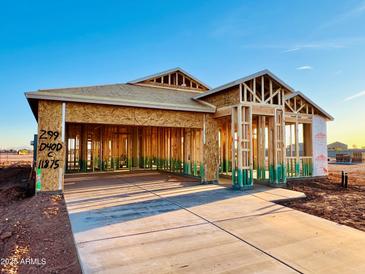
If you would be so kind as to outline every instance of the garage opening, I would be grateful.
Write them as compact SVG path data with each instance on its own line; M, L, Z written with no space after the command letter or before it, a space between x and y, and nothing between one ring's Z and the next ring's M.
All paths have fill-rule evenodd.
M66 143L67 147L66 164L66 172L70 173L77 172L91 172L125 170L138 170L142 169L153 170L162 170L167 171L200 177L204 176L204 167L202 163L202 129L171 127L131 126L115 125L83 124L69 123L66 126Z

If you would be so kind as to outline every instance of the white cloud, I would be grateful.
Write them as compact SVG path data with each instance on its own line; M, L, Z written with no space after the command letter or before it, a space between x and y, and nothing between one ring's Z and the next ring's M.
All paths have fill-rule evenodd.
M284 51L283 52L283 53L294 52L302 49L299 47L295 47L293 48L288 49Z
M344 99L344 101L348 101L352 100L356 98L365 96L365 90L360 92L359 92L355 94Z
M344 38L339 38L331 40L306 41L297 42L295 43L291 42L279 43L273 43L251 44L246 44L242 45L243 48L262 49L276 49L281 50L281 53L293 53L304 50L323 50L340 49L347 48L352 46L363 45L365 44L365 37L342 37Z
M295 69L299 70L312 70L313 68L314 67L307 65L303 65L305 66L300 66Z
M284 51L282 52L284 53L288 53L306 49L334 49L345 48L347 43L348 45L349 43L349 41L318 41L316 42L299 44L295 45Z

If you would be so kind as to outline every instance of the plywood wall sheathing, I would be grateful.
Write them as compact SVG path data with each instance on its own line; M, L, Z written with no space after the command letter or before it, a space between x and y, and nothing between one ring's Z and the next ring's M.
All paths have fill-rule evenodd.
M140 108L126 107L102 105L78 103L68 103L66 111L66 122L81 123L89 123L122 125L147 126L173 127L196 128L202 128L204 114L192 112L176 111Z
M219 108L226 106L230 106L238 104L240 101L239 89L237 86L226 90L224 92L220 92L206 97L203 100Z
M63 187L63 177L65 162L65 155L66 147L64 142L62 142L62 102L45 101L38 101L38 135L37 160L36 167L40 169L41 191L58 191L60 186ZM58 146L59 150L51 148ZM54 133L58 134L57 138L54 137Z
M218 180L217 175L218 177L219 163L219 153L218 130L218 124L216 119L214 119L212 114L206 114L205 123L205 143L203 146L204 152L203 150L204 175L206 182L213 182Z

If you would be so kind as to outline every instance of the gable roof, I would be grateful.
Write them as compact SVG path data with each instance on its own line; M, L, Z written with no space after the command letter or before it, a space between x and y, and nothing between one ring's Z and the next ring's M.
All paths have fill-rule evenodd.
M300 96L301 97L309 103L314 107L327 118L332 121L335 119L323 109L315 103L309 98L301 92L299 91L297 91L293 93L286 96L285 99L290 99L296 96Z
M133 85L134 84L115 84L111 85L92 86L71 88L41 90L33 92L27 92L25 95L29 102L36 117L34 101L39 100L53 100L67 102L74 102L89 103L113 105L139 107L171 110L190 111L197 112L214 113L216 108L192 99L196 92L161 88L157 87Z
M208 91L195 96L194 99L199 99L213 94L223 90L240 84L247 81L264 75L268 75L281 85L285 87L287 89L292 92L295 90L267 69L266 69L250 75L249 75L228 83L215 88Z
M142 82L148 80L158 77L164 76L164 75L176 72L180 72L184 74L188 77L197 82L202 86L209 90L210 89L209 85L208 85L203 82L179 67L177 67L167 70L154 74L143 77L127 82L128 83L133 84L137 84Z
M286 96L286 100L292 98L296 96L300 96L304 99L314 107L327 118L331 121L335 119L329 114L310 99L301 92L300 91L296 91L290 86L283 81L269 70L267 69L266 69L250 75L249 75L228 83L215 88L203 93L199 94L194 97L194 99L200 99L213 94L217 93L221 91L240 84L249 80L265 75L267 75L273 79L291 92L290 94Z
M131 81L126 84L118 84L56 89L39 90L34 92L26 92L25 95L36 118L37 116L37 100L52 100L68 102L76 102L113 105L161 109L212 113L215 113L216 107L200 99L207 96L221 91L244 82L260 76L267 75L291 92L285 96L285 100L296 96L300 96L314 107L323 115L330 120L334 120L334 118L302 93L300 91L296 91L268 70L263 70L202 93L198 94L194 91L190 90L183 90L172 86L167 88L163 87L148 85L139 85L140 82L156 77L160 77L167 74L175 72L179 72L184 74L205 87L209 87L179 67Z

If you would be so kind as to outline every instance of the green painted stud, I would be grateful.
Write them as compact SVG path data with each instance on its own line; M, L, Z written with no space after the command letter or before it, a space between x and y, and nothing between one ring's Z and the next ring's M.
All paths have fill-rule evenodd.
M276 179L276 183L280 182L281 178L281 169L280 165L277 165L276 170L276 176L277 174Z
M203 178L205 177L205 173L204 166L203 164L200 164L200 170L199 174L200 172L200 177Z
M249 180L249 184L252 185L253 185L253 171L254 170L250 169Z
M297 178L300 174L300 166L299 162L296 162L295 165L295 175Z
M275 178L274 177L274 167L275 166L271 165L269 167L269 177L270 183L274 182Z
M243 176L242 169L238 169L237 176L237 181L240 188L244 187L243 186Z
M235 186L237 181L236 180L236 171L233 167L232 169L232 177L231 175L232 182L232 186Z
M243 181L243 185L247 185L247 171L245 168L242 172L243 180L242 178Z

